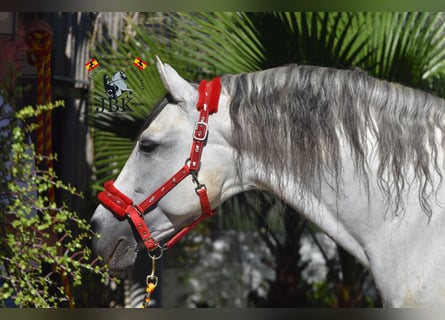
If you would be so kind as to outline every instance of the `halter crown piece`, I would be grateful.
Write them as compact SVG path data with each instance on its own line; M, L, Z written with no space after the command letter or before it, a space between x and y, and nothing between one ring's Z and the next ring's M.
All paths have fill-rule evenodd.
M221 87L220 78L216 77L211 81L202 80L199 85L199 96L197 104L197 109L200 113L193 134L193 141L189 157L183 167L178 170L175 174L139 204L134 204L133 200L121 192L114 186L114 182L111 179L104 184L105 190L98 194L99 202L120 218L128 218L135 228L143 241L148 251L154 250L158 248L165 249L170 248L201 221L213 215L215 211L211 209L206 186L200 183L198 179L202 153L208 136L208 121L209 115L218 111L218 104ZM190 174L194 181L198 185L195 189L200 201L202 211L201 216L187 226L184 227L162 246L153 238L144 220L144 215L150 212L161 199L177 185Z

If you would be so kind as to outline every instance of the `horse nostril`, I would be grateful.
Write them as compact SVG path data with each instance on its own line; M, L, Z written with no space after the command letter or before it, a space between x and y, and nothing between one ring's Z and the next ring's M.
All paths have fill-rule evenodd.
M99 219L94 218L94 216L93 216L90 221L91 228L94 233L98 233L100 228L100 224L98 220Z
M99 256L103 256L106 251L106 247L107 241L104 242L101 235L105 230L103 223L102 223L100 218L95 214L91 219L90 222L91 229L93 233L91 248L94 254Z

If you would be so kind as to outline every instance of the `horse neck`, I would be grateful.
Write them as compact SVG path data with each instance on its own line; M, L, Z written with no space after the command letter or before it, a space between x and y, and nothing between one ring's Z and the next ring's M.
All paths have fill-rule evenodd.
M339 206L343 206L338 201L338 197L335 192L329 184L321 185L318 193L303 191L296 181L288 176L270 171L265 171L263 165L258 163L256 157L248 157L240 169L242 171L243 189L266 191L272 194L294 208L296 212L311 222L333 239L333 240L352 254L365 266L369 265L362 242L355 232L349 228L349 223L359 217L360 213L351 211L340 211Z

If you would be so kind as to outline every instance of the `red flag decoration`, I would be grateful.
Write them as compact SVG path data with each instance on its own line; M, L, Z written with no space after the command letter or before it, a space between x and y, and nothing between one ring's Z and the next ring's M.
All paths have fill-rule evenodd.
M133 60L133 65L134 65L139 69L143 71L148 65L148 63L143 60L139 57L136 57L134 61Z
M99 64L97 60L93 58L92 60L88 61L85 65L85 67L88 72L93 70L94 69L99 66Z

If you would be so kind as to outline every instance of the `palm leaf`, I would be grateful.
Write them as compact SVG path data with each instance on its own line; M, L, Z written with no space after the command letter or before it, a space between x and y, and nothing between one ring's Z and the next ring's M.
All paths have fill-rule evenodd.
M374 51L363 65L370 73L378 77L394 81L440 94L443 90L443 85L438 85L433 79L441 79L445 71L445 52L444 48L445 38L445 26L443 22L443 14L439 13L422 13L362 13L362 19L369 25L374 26L374 31L369 40L368 46Z

